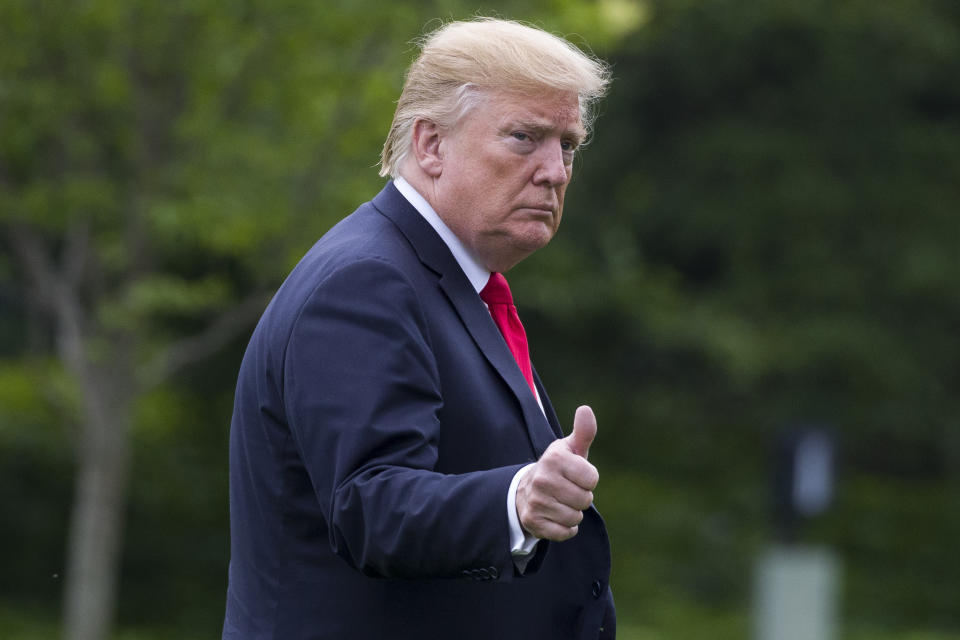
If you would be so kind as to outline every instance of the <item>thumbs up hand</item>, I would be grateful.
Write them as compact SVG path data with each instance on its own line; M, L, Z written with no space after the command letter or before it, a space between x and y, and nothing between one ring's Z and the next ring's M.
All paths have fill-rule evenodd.
M565 438L554 441L540 458L520 480L517 488L516 503L517 512L521 526L530 534L538 538L559 541L569 539L576 535L585 510L593 501L593 491L599 479L599 472L586 458L597 431L596 419L591 408L587 406L580 406L576 411L572 433Z
M589 406L583 405L576 410L572 434L563 440L568 444L571 451L587 460L590 445L592 444L597 432L597 424L596 419L592 410Z

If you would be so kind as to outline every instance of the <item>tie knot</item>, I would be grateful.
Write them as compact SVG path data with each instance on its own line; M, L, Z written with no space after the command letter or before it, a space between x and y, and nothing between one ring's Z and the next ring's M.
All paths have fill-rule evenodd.
M512 295L505 277L501 273L493 272L484 288L480 292L481 299L488 304L504 304L513 305L513 300Z

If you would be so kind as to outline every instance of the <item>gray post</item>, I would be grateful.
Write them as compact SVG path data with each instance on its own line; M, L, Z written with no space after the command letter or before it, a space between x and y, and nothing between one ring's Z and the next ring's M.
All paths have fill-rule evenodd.
M836 637L839 563L834 553L827 548L807 546L799 542L804 522L825 513L832 501L834 490L834 443L822 429L807 427L784 432L777 443L773 481L774 509L774 523L778 541L762 554L755 566L753 608L753 640L832 640Z
M776 545L762 555L756 566L754 604L754 640L832 640L836 637L839 563L834 554L825 548Z

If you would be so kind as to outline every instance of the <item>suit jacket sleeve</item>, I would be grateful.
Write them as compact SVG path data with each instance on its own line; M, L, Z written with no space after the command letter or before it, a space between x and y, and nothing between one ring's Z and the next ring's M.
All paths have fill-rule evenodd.
M470 566L496 567L504 578L513 574L504 501L511 478L521 465L454 475L436 472L441 428L437 414L443 402L443 388L433 356L426 313L414 287L403 272L385 259L363 258L334 270L309 295L295 320L283 357L283 391L286 419L329 526L330 544L339 556L368 575L391 577L454 577Z

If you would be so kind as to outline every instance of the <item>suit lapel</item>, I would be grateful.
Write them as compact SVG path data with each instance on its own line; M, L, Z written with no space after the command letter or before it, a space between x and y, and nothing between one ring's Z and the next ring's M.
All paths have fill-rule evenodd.
M531 443L538 457L556 437L557 428L545 416L555 415L540 381L535 378L544 408L543 413L488 311L444 242L430 225L396 189L391 181L373 201L374 206L397 226L409 241L423 264L439 275L439 286L451 302L469 333L486 358L511 390L520 405Z
M533 371L535 385L536 385L540 399L543 404L543 411L546 417L548 423L556 438L564 438L561 425L544 387L535 368Z
M445 276L441 278L440 285L450 299L472 337L487 359L507 384L520 404L533 447L539 457L554 438L552 430L538 404L504 340L486 308L461 271L460 278L466 283L470 296L463 295L463 287L453 278Z

